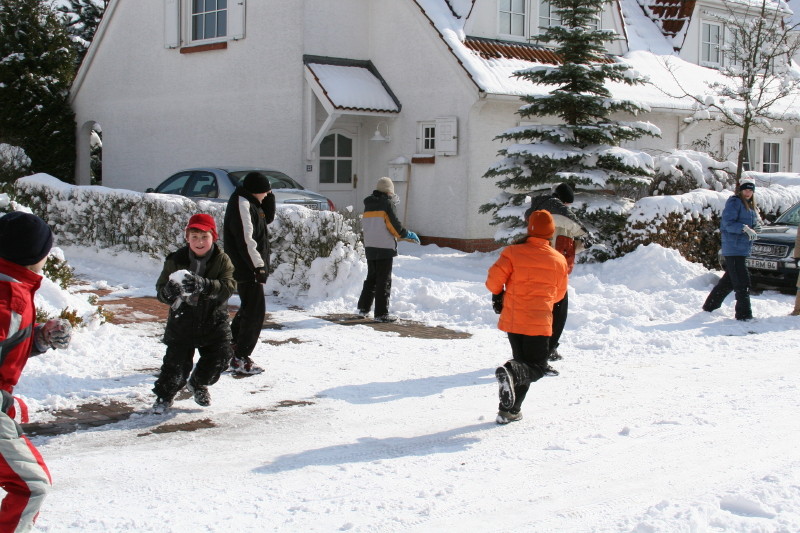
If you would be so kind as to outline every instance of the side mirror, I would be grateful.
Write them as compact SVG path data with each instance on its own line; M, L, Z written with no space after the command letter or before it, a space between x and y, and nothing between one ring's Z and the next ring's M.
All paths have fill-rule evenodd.
M150 193L155 192L154 188L150 187L145 190L146 193Z

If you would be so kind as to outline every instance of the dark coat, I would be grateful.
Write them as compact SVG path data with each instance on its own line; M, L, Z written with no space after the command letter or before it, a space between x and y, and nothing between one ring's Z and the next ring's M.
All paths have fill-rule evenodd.
M364 200L364 214L362 220L362 226L366 258L370 260L394 258L397 254L397 239L407 238L409 231L403 227L396 214L388 194L376 190Z
M171 302L163 297L162 290L169 280L170 275L179 270L190 268L190 249L186 246L167 256L161 273L156 284L157 296L160 301L171 305L163 340L165 344L179 344L200 347L231 340L231 334L227 301L234 292L236 284L233 277L234 268L228 256L215 244L202 276L211 281L212 289L206 294L200 295L196 305L190 305L184 301L174 310Z
M268 194L262 203L241 187L238 187L228 202L225 213L223 230L225 249L234 266L234 277L237 282L256 282L255 272L257 268L265 268L269 273L269 253L270 255L268 224L273 222L275 215L275 194Z

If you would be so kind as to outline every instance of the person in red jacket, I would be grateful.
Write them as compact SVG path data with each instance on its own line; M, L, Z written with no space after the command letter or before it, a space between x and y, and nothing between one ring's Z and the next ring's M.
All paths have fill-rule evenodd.
M0 393L2 397L2 411L0 415L0 485L7 493L0 506L0 533L30 531L51 484L51 477L40 453L26 437L14 419L16 415L12 393L29 356L41 353L50 348L65 348L71 339L71 327L67 321L60 319L51 320L44 324L35 324L34 295L42 280L41 272L53 243L53 233L43 220L29 213L13 212L0 217Z
M507 333L512 351L512 358L494 372L499 384L500 403L496 423L503 424L522 419L521 406L530 385L545 375L548 367L549 345L553 327L553 305L564 298L567 290L568 265L563 255L551 247L550 240L555 230L553 216L548 211L540 210L532 212L528 219L527 238L525 242L508 246L501 253L497 261L490 267L485 285L495 296L504 293L498 328Z

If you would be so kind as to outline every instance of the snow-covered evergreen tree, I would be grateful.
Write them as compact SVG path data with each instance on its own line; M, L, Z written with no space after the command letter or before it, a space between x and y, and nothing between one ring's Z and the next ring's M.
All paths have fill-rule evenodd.
M497 186L505 192L480 208L480 212L493 214L492 224L500 226L494 238L506 243L524 231L525 198L531 190L543 188L550 184L565 182L588 189L613 190L620 192L637 190L650 181L652 173L652 158L647 154L622 148L621 143L645 136L660 136L660 129L647 122L625 122L612 119L610 115L621 112L635 115L649 110L648 106L630 100L614 98L606 84L612 82L634 85L646 82L627 63L607 56L605 44L617 38L613 31L595 28L606 0L551 0L550 4L560 16L562 25L550 26L541 39L548 43L555 43L555 51L563 63L555 65L539 65L517 72L517 76L530 80L536 86L556 86L548 93L522 96L524 104L517 112L523 121L537 124L518 126L499 135L497 139L515 143L500 150L501 159L488 170L484 177L497 179Z
M31 171L45 172L67 181L74 180L75 141L75 120L68 101L68 92L75 73L74 53L69 38L57 12L50 2L39 0L0 0L0 141L23 149L31 161Z
M68 4L59 7L59 11L65 15L65 21L68 33L72 36L76 51L77 64L79 65L93 39L98 26L99 25L109 0L68 0Z

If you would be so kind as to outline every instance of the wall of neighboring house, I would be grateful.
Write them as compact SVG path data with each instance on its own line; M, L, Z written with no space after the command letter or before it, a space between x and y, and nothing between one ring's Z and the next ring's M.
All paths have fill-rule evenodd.
M250 165L276 168L298 176L302 162L300 155L302 90L302 34L295 29L301 26L302 12L283 2L250 2L246 38L238 41L227 41L227 49L188 53L165 47L163 2L120 2L73 103L80 123L95 120L103 129L104 153L104 185L139 190L157 184L173 172L182 168L207 165ZM262 25L253 21L269 21Z

